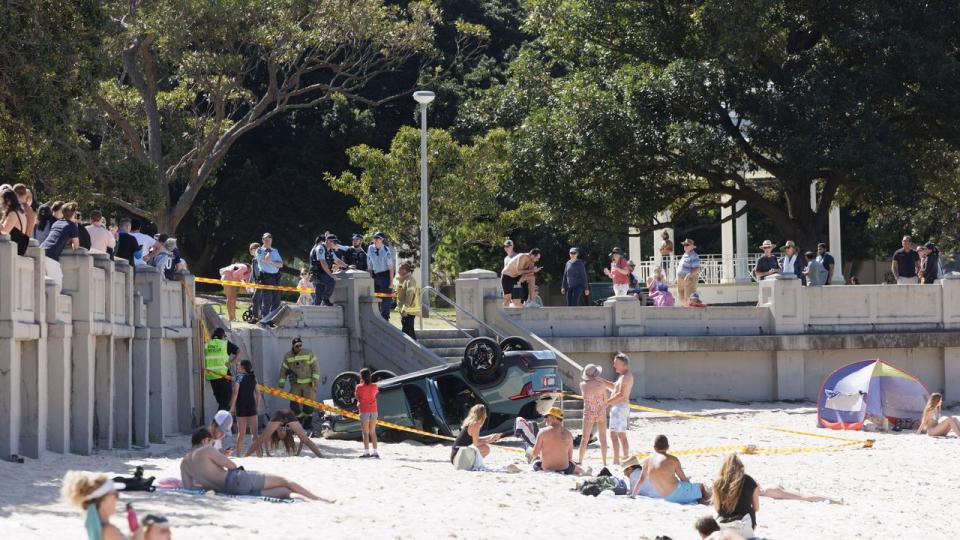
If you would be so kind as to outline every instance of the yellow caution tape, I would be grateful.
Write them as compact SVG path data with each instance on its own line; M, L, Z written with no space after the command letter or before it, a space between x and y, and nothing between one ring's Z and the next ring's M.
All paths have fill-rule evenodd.
M298 396L282 390L261 384L257 384L257 388L263 392L285 399L305 405L334 414L336 414L357 420L360 418L360 414L328 405L309 398ZM452 437L429 432L410 427L378 419L377 425L390 429L406 432L445 441L455 441L456 439ZM490 446L511 452L524 453L524 450L492 444ZM227 374L224 378L231 381L235 378Z
M195 277L194 280L199 283L218 284L228 286L233 286L247 288L253 288L269 290L274 290L288 292L294 292L315 293L315 288L304 288L272 285L250 282L226 280L199 277ZM391 293L376 293L372 296L380 298L396 298L398 295Z
M790 434L845 442L849 445L862 444L866 447L872 447L873 440L869 439L863 440L808 432L795 430L773 426L759 426L743 422L737 422L726 420L712 418L694 414L667 410L643 406L630 403L628 404L631 409L647 412L651 412L721 424L733 424L752 428L756 428ZM582 396L573 393L565 392L563 396L583 400Z

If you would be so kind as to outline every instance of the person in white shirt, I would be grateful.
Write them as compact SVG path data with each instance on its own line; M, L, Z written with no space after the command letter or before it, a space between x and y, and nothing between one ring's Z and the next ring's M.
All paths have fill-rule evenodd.
M141 232L141 225L140 220L134 218L131 222L131 230L130 234L136 239L141 248L141 257L136 260L137 266L142 266L148 264L143 259L149 254L156 241L154 238Z
M116 240L112 233L104 226L102 213L98 210L93 210L90 214L91 224L85 227L90 237L91 243L91 250L112 254L116 244Z

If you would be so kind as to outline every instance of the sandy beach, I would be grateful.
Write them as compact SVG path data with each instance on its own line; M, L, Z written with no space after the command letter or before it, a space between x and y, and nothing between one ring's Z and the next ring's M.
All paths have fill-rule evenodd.
M486 463L494 468L518 463L521 474L455 472L448 461L449 447L413 443L383 444L380 461L354 459L361 454L360 442L318 440L330 458L298 457L248 458L236 460L248 469L284 475L337 502L333 505L302 502L284 504L172 493L133 493L121 495L121 502L132 501L140 514L163 513L173 522L174 538L270 538L301 539L322 537L407 538L571 538L586 531L586 538L651 538L664 534L678 540L698 538L692 523L711 509L704 506L682 506L650 499L607 496L589 497L572 492L576 478L530 471L521 454L495 450ZM742 456L747 471L762 486L782 485L790 490L845 499L846 505L761 499L758 534L771 539L848 538L946 538L954 528L945 523L960 501L954 482L960 440L905 434L869 434L878 440L872 449ZM179 459L188 445L187 437L177 437L147 450L102 452L88 457L48 454L40 461L28 460L23 464L0 463L0 537L12 539L84 538L80 511L58 501L60 482L66 470L77 469L129 475L137 464L158 478L179 477ZM730 420L725 424L634 412L629 436L633 450L647 451L658 433L668 434L673 450L752 443L760 448L825 446L833 442L747 427L765 425L866 439L868 434L829 432L814 429L815 411L810 405L774 404L739 405L713 402L643 402L643 404ZM720 465L720 455L682 456L683 467L693 481L711 482ZM601 466L599 448L592 448L587 461L596 471ZM126 532L126 519L119 513L113 522Z

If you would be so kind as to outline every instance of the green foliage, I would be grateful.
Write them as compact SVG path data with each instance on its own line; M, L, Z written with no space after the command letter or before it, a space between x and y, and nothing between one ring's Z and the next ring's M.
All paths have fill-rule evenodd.
M434 252L438 273L447 278L466 268L457 251L469 246L498 244L511 227L536 218L527 206L505 209L500 199L502 182L511 168L504 158L509 152L506 132L495 129L468 146L456 142L450 133L441 129L431 129L428 133L429 211L431 248ZM420 131L411 127L401 127L387 152L364 145L352 148L348 152L351 166L361 171L359 176L349 171L337 177L327 175L332 187L355 198L359 205L350 210L350 217L369 231L383 230L406 258L418 256L420 243Z
M937 182L957 175L930 159L939 150L958 147L960 68L953 53L960 40L960 7L951 2L932 2L920 7L910 3L774 1L680 1L532 0L526 28L541 35L514 66L513 76L523 79L501 98L526 105L525 117L517 125L514 147L518 186L546 204L555 222L570 228L619 229L630 223L650 223L657 211L669 207L680 220L719 205L722 195L742 200L785 235L809 247L825 231L829 207L839 193L864 206L900 204L911 198L922 180ZM819 210L810 211L809 185L818 181ZM508 111L510 107L487 107L491 111Z

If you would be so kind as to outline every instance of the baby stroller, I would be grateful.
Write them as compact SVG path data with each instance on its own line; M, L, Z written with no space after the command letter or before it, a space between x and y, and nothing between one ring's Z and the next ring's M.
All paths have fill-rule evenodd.
M257 288L253 293L249 307L242 315L243 321L250 324L256 324L261 318L259 311L260 295L261 289Z

